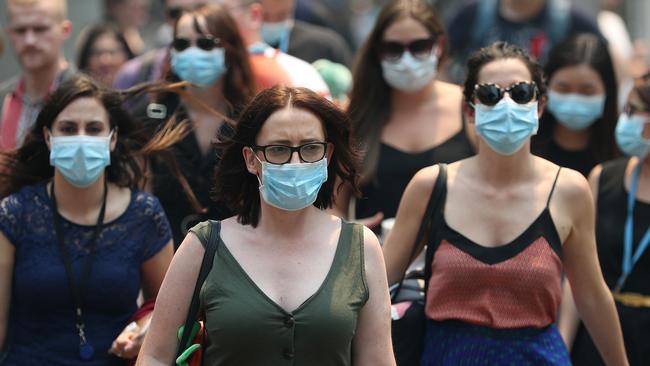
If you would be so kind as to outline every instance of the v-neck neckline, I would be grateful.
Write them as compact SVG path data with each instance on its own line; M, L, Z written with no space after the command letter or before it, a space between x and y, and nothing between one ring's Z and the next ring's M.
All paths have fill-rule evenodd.
M333 275L333 270L342 250L342 242L344 238L344 231L346 228L344 221L341 219L340 226L340 232L333 258L327 273L320 285L314 293L309 296L297 307L293 310L289 311L284 308L263 291L249 275L230 251L220 235L218 238L223 249L223 253L232 261L237 269L251 285L251 287L269 303L285 315L293 316L309 305L322 291L329 282L330 282Z

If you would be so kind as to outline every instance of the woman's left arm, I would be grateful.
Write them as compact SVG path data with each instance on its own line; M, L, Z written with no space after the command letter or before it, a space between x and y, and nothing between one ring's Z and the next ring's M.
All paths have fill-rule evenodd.
M173 256L173 248L172 239L156 254L141 264L141 284L144 300L152 299L156 297ZM141 347L144 337L152 316L153 312L150 312L134 322L136 326L128 325L118 336L113 343L109 352L123 358L130 359L137 356Z
M392 348L390 316L390 299L384 261L382 251L377 238L370 229L364 226L364 251L366 280L369 293L368 300L360 312L355 336L353 342L353 364L357 366L392 366L396 365Z
M579 314L596 345L602 357L608 366L628 365L618 316L612 295L603 279L596 250L594 205L588 184L584 177L575 171L563 170L559 201L561 207L568 215L568 219L572 222L570 234L563 245L564 265Z

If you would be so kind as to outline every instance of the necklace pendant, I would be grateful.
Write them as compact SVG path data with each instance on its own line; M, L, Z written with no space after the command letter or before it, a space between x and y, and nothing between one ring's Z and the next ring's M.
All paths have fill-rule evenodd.
M91 359L94 355L95 351L93 346L90 343L86 342L82 342L79 346L79 354L81 359L86 361Z

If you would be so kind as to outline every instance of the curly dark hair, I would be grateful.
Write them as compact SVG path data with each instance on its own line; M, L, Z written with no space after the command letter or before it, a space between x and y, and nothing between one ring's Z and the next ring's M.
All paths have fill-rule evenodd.
M220 143L223 153L219 167L215 170L213 198L225 202L233 210L241 224L257 226L260 214L260 202L259 185L257 177L248 171L242 152L244 147L250 147L256 145L256 138L265 122L274 112L289 106L306 110L314 114L322 122L327 141L333 145L333 154L328 165L328 179L321 188L314 205L321 209L330 208L334 202L335 189L340 189L345 184L349 184L355 193L358 193L358 177L357 168L359 153L355 143L351 140L349 128L350 121L346 114L328 100L306 88L295 88L284 86L275 86L259 93L243 111L235 127L234 135Z

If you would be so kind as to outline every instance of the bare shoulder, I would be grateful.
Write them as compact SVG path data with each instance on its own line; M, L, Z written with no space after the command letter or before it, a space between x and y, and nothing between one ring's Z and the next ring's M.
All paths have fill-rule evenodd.
M594 192L597 191L598 184L603 168L603 164L599 164L593 168L590 173L588 177L588 180L589 184Z
M417 172L411 180L409 184L410 189L415 193L419 194L427 192L430 192L438 177L439 173L439 168L438 163L421 169Z
M562 168L559 174L554 195L557 196L555 201L562 204L563 209L580 215L585 213L584 209L593 205L591 189L587 180L582 174L574 170L567 168Z
M367 227L365 225L363 228L364 252L364 256L366 257L366 261L370 261L373 263L380 259L383 264L383 259L382 249L378 239L374 232Z
M435 81L435 88L436 92L440 95L446 100L453 100L457 99L460 100L463 96L461 87L455 84L450 83L442 81Z

